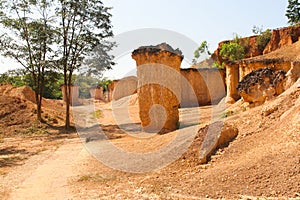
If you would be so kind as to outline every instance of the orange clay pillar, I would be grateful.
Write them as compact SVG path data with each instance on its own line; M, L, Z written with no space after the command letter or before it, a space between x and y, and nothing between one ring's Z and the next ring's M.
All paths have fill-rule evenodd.
M169 44L164 43L156 46L146 46L138 48L132 52L132 58L136 61L137 67L138 89L137 88L139 107L139 114L143 130L147 132L166 133L177 129L179 124L179 112L178 110L180 102L181 85L180 80L180 67L183 57L181 51L177 49L175 51Z
M239 95L237 90L237 86L239 82L239 66L236 64L230 64L232 65L225 64L226 72L226 80L227 90L226 103L230 104L234 103L239 99Z
M70 88L70 103L72 106L80 104L79 103L79 87L75 85L71 85ZM66 102L67 97L65 95L65 91L67 88L67 86L65 85L61 85L62 94L63 98L63 101Z

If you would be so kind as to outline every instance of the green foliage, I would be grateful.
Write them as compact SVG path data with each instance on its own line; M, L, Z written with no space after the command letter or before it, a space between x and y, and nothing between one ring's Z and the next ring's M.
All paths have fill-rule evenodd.
M252 29L252 32L257 35L261 34L263 31L263 27L259 27L255 25L254 25Z
M25 130L24 133L27 135L39 135L48 134L49 132L47 131L47 127L45 125L41 124L34 124L32 125Z
M25 69L17 69L13 70L10 70L0 75L0 84L10 84L14 86L18 87L26 85L30 86L32 85L32 81L29 75L27 74Z
M208 48L208 44L207 41L203 41L200 45L194 52L194 57L193 61L192 61L195 66L197 63L197 59L199 59L201 55L201 54L206 53L209 55L211 55L211 53Z
M223 69L225 68L224 63L220 64L219 64L216 60L213 64L212 68Z
M63 84L63 74L58 72L52 71L49 71L45 72L45 84L44 88L43 95L44 98L55 99L62 99L62 94L60 86Z
M106 183L110 181L116 180L118 178L114 175L110 175L110 174L105 175L101 174L87 174L89 175L84 175L79 178L78 181L79 182L85 182L89 181L91 182Z
M231 61L236 61L244 58L245 56L245 49L242 44L241 46L240 40L238 36L235 36L234 40L231 41L227 43L224 43L221 47L220 55L221 55L224 60Z
M99 109L97 110L93 113L93 116L98 119L103 116L103 114L101 110Z
M60 87L64 82L63 74L55 71L45 71L45 80L44 89L42 94L44 98L53 99L62 99L62 93ZM107 91L107 87L112 81L106 78L100 80L89 76L77 75L73 75L73 79L75 84L79 86L79 98L90 98L89 90L91 87L100 86L104 88L104 91ZM23 69L18 69L14 70L10 70L0 75L0 84L3 83L10 84L18 87L26 85L32 87L32 81L27 72Z
M300 4L299 0L288 0L288 5L286 11L286 15L285 15L288 19L288 23L292 25L295 25L300 23Z
M256 39L256 41L258 45L259 50L262 51L264 50L266 46L269 42L271 40L272 34L272 33L270 29L268 29L264 31L263 31L262 27L260 28L256 26L253 26L253 30L252 28L253 33L258 35Z
M43 73L45 74L44 79L45 84L44 85L44 89L42 95L43 97L51 99L61 99L62 97L61 88L60 90L60 85L63 84L63 74L53 71L47 71ZM33 85L32 80L29 73L24 69L17 69L15 70L10 70L0 75L0 83L9 84L10 84L17 87L24 86L26 85L31 87L32 89Z
M108 85L112 83L112 80L106 79L108 78L103 78L98 85L99 86L103 87L104 91L108 91Z
M4 30L4 34L0 35L0 53L4 56L14 59L18 62L25 68L31 79L32 88L38 94L44 95L44 81L48 78L53 79L53 76L46 77L49 70L61 70L64 79L63 84L68 85L72 84L73 79L72 77L76 70L80 69L84 75L101 77L103 70L110 69L113 64L113 56L107 54L116 44L105 40L114 35L112 33L110 8L103 5L102 1L98 0L83 0L79 1L69 0L17 0L3 1L0 2L0 22ZM67 98L66 114L66 127L69 128L69 98ZM41 122L41 98L37 98L38 114L38 118ZM70 96L69 90L66 95ZM49 94L48 90L45 94ZM5 79L8 77L1 77Z

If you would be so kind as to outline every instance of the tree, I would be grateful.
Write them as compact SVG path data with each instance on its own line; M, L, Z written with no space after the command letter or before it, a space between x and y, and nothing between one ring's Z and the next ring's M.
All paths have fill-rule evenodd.
M25 72L30 74L33 89L35 92L35 96L37 107L37 120L42 121L41 111L42 101L42 97L44 86L44 77L45 69L50 68L53 63L51 61L51 55L52 50L51 46L54 42L54 31L50 25L51 19L50 11L51 1L43 0L13 0L9 1L0 1L1 9L0 23L5 28L6 32L0 36L0 51L3 56L13 58L25 68Z
M115 44L105 40L112 36L111 15L109 12L110 8L104 6L102 2L98 0L84 0L80 1L66 0L14 0L8 1L4 0L0 0L0 22L6 30L0 37L0 51L2 55L13 58L22 65L31 76L33 84L33 88L36 93L36 97L38 118L41 122L41 104L45 81L45 74L47 70L58 66L58 69L63 71L64 79L64 84L68 86L66 92L66 128L70 127L70 119L69 115L70 107L70 87L73 82L72 77L75 71L81 68L83 72L90 75L92 74L100 76L103 70L111 68L113 57L108 54Z
M194 57L195 57L192 62L193 62L194 65L198 64L197 63L197 59L200 59L198 58L202 55L200 54L207 53L208 55L212 55L211 54L208 48L208 44L207 41L203 41L200 45L194 52Z
M114 63L112 61L113 57L108 55L108 51L115 45L104 40L114 35L111 30L112 26L110 20L111 16L109 12L111 8L105 7L101 1L97 0L83 0L79 1L69 0L58 0L56 11L56 15L60 18L60 24L58 28L60 33L59 36L61 42L58 47L58 52L61 56L59 63L63 71L64 77L64 84L68 87L65 91L66 101L66 117L65 126L67 130L70 126L70 94L72 82L72 77L75 71L79 69L83 63L85 56L91 61L86 63L85 67L87 73L93 73L95 69L110 69ZM101 46L101 51L92 51L97 47Z
M108 84L109 86L112 82L112 80L105 78L103 78L98 85L102 87L103 87L104 91L108 91Z
M286 16L288 19L288 23L292 25L299 24L300 22L300 4L299 0L288 0L288 4L286 12Z
M220 54L224 60L230 61L233 62L244 58L245 56L245 50L243 46L243 45L240 44L240 40L238 36L236 36L233 40L226 43L222 44L220 52Z

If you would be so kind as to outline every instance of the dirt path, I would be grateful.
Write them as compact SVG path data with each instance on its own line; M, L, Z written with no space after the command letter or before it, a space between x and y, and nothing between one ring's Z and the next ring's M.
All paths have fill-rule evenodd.
M57 150L44 152L29 159L24 165L20 166L5 177L3 184L9 191L9 199L72 199L72 194L68 187L68 181L72 176L76 176L76 164L79 163L82 158L87 156L87 153L78 138L73 139L66 139L65 141Z

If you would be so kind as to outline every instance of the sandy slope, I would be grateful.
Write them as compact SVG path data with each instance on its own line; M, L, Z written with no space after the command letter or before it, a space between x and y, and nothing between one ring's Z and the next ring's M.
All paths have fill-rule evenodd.
M192 149L182 157L165 168L152 172L137 174L118 171L105 166L86 152L78 139L68 139L54 152L45 152L37 155L26 161L24 165L17 167L7 175L2 176L2 185L7 186L6 191L10 192L11 199L40 199L171 199L192 199L215 198L240 199L254 199L258 197L279 199L300 198L300 89L296 87L300 83L300 79L294 86L276 98L267 102L263 105L252 109L246 109L240 101L228 109L234 110L234 114L225 120L239 129L239 135L228 147L218 150L207 165L199 165L197 158L198 149ZM152 150L166 144L173 137L173 133L161 136L156 135L148 140L140 140L127 135L112 124L114 121L111 114L111 107L106 104L100 104L98 108L103 110L103 127L112 135L117 134L122 136L117 139L113 139L112 142L122 148L142 152L148 149ZM204 120L202 126L209 121L212 107L203 107L201 111ZM194 109L182 113L193 113L188 117L193 118ZM138 112L131 107L133 114Z

